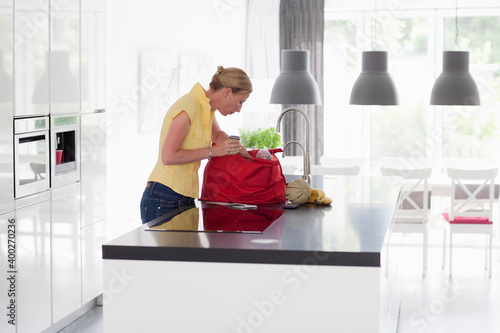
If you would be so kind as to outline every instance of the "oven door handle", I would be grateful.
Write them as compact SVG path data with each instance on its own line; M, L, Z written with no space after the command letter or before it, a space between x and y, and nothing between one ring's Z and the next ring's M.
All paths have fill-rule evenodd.
M19 144L33 142L46 140L47 138L45 134L40 134L42 135L24 137L20 138L19 139Z

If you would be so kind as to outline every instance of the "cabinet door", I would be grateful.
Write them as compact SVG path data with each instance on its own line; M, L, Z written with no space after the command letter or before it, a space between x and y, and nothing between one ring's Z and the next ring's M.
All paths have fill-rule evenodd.
M51 5L50 54L50 113L71 113L80 111L80 0L66 0L64 1L52 1Z
M13 160L13 125L12 121L13 115L14 98L13 79L13 0L0 0L0 93L0 214L14 211L13 166L12 162Z
M82 304L81 297L81 276L80 205L80 192L79 183L52 190L52 198L51 202L52 208L52 289L53 311L53 324L80 308Z
M51 326L51 268L50 245L51 226L50 221L50 200L15 210L17 255L17 292L18 318L17 333L25 333L40 332Z
M103 269L102 246L106 241L106 220L101 220L82 229L82 286L83 304L87 303L101 294L103 289Z
M82 112L90 112L101 109L105 109L105 86L106 82L105 78L106 40L106 0L81 0L81 101L82 99L81 108Z
M17 239L15 219L13 213L0 215L0 272L5 275L0 280L0 308L5 310L6 317L2 318L0 321L0 332L5 333L15 333L17 322L17 303L16 296L17 288L16 284L17 276L17 263L16 259L17 255L16 243Z
M82 203L82 227L84 227L106 218L106 114L102 112L97 113L81 114L81 177Z
M14 175L13 162L14 158L13 153L13 128L12 115L13 117L12 109L4 109L0 103L0 214L11 212L14 210Z
M14 74L15 82L15 115L20 116L38 114L49 114L49 9L49 1L29 0L15 0L14 22L15 68Z

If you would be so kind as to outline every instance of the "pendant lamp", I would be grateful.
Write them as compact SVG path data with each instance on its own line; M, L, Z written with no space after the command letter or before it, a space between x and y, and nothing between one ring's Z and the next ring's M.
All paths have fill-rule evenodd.
M309 69L309 64L310 52L307 50L282 50L281 57L281 71L274 84L271 94L270 102L273 104L321 104L320 91L318 85ZM311 184L310 167L310 120L306 113L300 108L295 106L291 106L283 110L279 116L277 121L276 132L280 133L281 125L281 120L286 113L293 111L300 113L304 119L306 128L305 147L295 140L284 144L284 148L291 143L295 143L302 147L304 151L304 174L302 178Z
M282 58L281 71L274 84L271 94L270 102L274 104L321 104L321 101L319 88L309 68L310 51L306 50L282 50Z
M394 83L390 75L387 70L388 64L388 53L384 51L366 51L362 53L362 70L360 75L355 82L351 92L350 100L350 104L361 105L398 105L399 103L397 91Z
M459 51L443 51L443 71L437 79L432 90L430 102L431 105L480 105L480 99L477 87L469 71L469 52Z
M469 52L459 51L443 51L443 71L437 79L431 92L430 105L480 105L480 99L477 87L469 71ZM459 49L458 0L455 1L455 45Z

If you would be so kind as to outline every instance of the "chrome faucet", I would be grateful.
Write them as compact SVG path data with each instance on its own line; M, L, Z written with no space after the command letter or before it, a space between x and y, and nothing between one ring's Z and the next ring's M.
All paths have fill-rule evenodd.
M305 149L299 142L295 141L291 141L285 144L283 148L284 152L286 147L287 146L292 143L298 144L302 148L304 152L303 174L302 179L306 180L311 185L310 164L310 146L309 139L310 123L309 118L305 112L299 108L293 107L289 107L282 111L278 118L276 128L276 132L280 133L280 128L281 120L285 114L291 111L296 111L300 113L304 117L306 124L306 145ZM282 156L285 157L285 151Z
M305 155L306 151L302 144L301 144L297 141L288 141L283 147L283 153L282 157L285 158L285 150L288 145L292 144L296 144L302 148L305 157ZM304 156L303 163L303 168L304 174L302 177L302 179L308 181L310 185L310 178L308 174L304 171L307 169L306 163L307 165L307 160Z

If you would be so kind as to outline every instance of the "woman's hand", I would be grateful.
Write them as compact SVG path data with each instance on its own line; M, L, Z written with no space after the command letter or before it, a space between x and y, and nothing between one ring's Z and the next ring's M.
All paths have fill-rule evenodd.
M251 161L251 156L244 146L241 143L240 146L239 154L245 158L249 161Z
M251 160L251 156L238 139L229 139L229 135L220 129L216 118L214 118L212 124L212 134L215 138L214 141L216 145L212 147L212 156L217 156L234 155L238 153L242 156L246 158L247 160Z
M214 146L212 148L212 156L219 156L234 155L240 152L241 147L242 148L241 144L239 140L229 139L225 139L227 140L220 141Z

